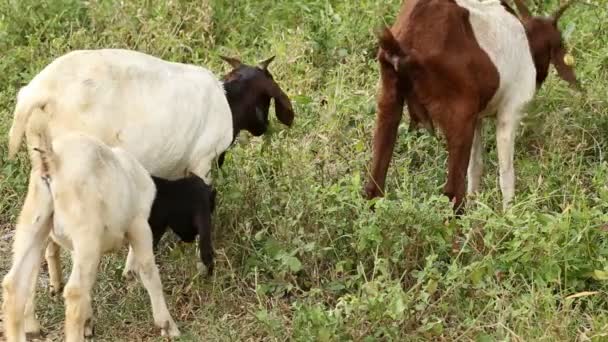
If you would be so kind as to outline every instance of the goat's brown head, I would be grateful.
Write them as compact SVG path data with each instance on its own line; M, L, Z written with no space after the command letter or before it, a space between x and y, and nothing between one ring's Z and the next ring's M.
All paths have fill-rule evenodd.
M553 64L557 71L559 76L575 88L580 89L573 67L565 58L567 53L563 40L562 35L558 27L558 21L565 11L574 1L570 1L563 5L550 17L546 17L532 16L529 10L522 0L513 0L518 10L522 22L525 27L537 73L537 87L540 87L548 75L549 64Z
M219 56L225 61L230 64L233 68L223 79L228 101L230 105L233 117L234 136L241 130L245 129L255 136L260 136L268 130L268 113L271 99L275 100L275 111L278 119L287 126L291 126L294 116L292 105L289 99L276 82L267 67L273 61L274 56L262 62L257 66L250 66L242 63L239 59L222 56Z

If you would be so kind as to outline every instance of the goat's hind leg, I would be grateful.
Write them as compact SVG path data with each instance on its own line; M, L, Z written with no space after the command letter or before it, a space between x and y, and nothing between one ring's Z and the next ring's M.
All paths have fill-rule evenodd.
M65 302L65 336L67 342L79 342L93 335L93 328L92 321L93 315L91 303L91 291L94 285L101 256L101 248L99 244L101 237L97 238L88 237L72 237L74 247L73 256L73 264L72 271L64 289L63 294Z
M49 276L49 293L53 296L61 292L62 288L62 274L60 256L60 249L59 245L50 239L45 252L45 257L47 264Z
M39 262L35 268L31 275L29 292L29 296L26 302L24 314L25 318L25 329L26 337L31 338L37 337L41 334L41 330L40 325L35 315L35 301L36 289L37 281L41 263ZM40 255L40 262L42 258Z
M4 336L8 342L24 342L27 334L38 334L40 330L38 322L34 315L36 282L42 258L42 251L46 243L50 229L52 210L52 200L50 195L43 186L42 182L37 173L32 172L29 182L27 195L18 220L13 243L13 262L11 268L2 281L3 291L3 304Z
M124 268L122 273L122 277L127 281L131 281L135 279L137 274L136 263L134 254L132 246L129 244L128 252ZM152 230L153 234L153 252L157 252L157 246L160 240L164 234L166 230L166 224L163 229Z
M134 280L137 272L136 270L135 259L133 249L130 244L124 269L122 275L125 280L128 281ZM163 222L162 224L152 223L151 225L153 240L153 251L155 254L158 250L158 244L165 233L167 228L167 223ZM157 222L152 217L152 222Z
M162 336L167 336L176 337L180 335L179 331L167 308L163 292L162 285L157 266L155 262L152 245L152 235L151 230L146 219L141 217L134 220L134 224L129 229L127 236L132 249L140 278L149 295L151 302L153 316L156 325L161 328Z

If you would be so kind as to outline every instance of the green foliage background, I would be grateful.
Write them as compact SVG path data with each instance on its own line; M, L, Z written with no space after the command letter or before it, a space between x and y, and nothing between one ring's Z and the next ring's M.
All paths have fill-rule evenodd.
M158 259L169 307L184 335L180 340L249 341L387 341L391 340L500 341L598 341L608 339L607 291L608 219L608 164L605 157L608 146L608 4L603 0L572 6L560 23L576 61L576 71L585 88L583 95L572 91L553 73L538 94L519 130L516 145L516 205L504 214L497 180L494 126L490 119L484 127L486 172L479 204L469 210L460 222L444 223L450 212L448 201L441 196L446 160L443 142L426 134L407 134L407 114L402 124L387 184L388 196L376 203L376 212L369 211L360 193L370 158L378 75L374 30L384 22L391 24L399 7L400 0L270 0L152 1L0 0L0 274L8 271L13 226L25 193L29 164L23 151L17 161L6 161L6 137L11 122L16 92L49 62L72 49L115 47L137 49L169 60L204 65L220 75L229 70L218 54L237 56L249 64L277 54L270 69L294 102L297 120L290 130L273 120L273 133L263 138L251 138L244 134L228 155L223 169L214 176L220 200L214 217L217 272L210 280L198 274L196 246L175 244L172 235L164 239ZM159 332L154 329L147 295L139 283L126 283L120 278L125 252L104 258L94 295L97 341L160 341ZM49 340L62 337L63 307L61 300L50 298L44 289L48 281L44 270L40 278L38 313ZM547 13L556 8L558 0L544 0L531 7L535 13ZM69 272L69 256L64 251L64 276ZM567 296L585 291L594 291L575 299Z

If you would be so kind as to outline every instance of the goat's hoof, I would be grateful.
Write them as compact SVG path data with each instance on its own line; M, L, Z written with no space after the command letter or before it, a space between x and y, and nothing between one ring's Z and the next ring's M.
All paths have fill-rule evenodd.
M125 270L122 275L125 280L125 281L129 282L135 280L137 276L137 273L133 270Z
M27 340L36 339L43 337L42 331L40 330L36 331L28 331L25 333L26 337Z
M35 319L28 319L25 321L25 325L24 330L25 328L26 336L29 338L37 338L41 336L42 334L41 330L40 325L37 319L33 318Z
M381 196L380 191L376 185L377 184L373 183L367 182L362 191L362 194L365 199L370 200Z
M51 297L55 297L56 296L62 292L63 288L62 284L56 285L52 285L51 283L48 288L49 294Z
M197 261L197 269L201 274L205 274L209 272L208 269L208 267L203 263L199 261L198 263Z
M87 339L91 339L94 337L95 333L94 325L92 321L93 320L89 318L85 323L84 332L84 337Z
M40 328L38 327L37 329L33 330L27 330L26 328L26 334L25 332L26 338L27 340L35 339L39 338L43 336L43 334Z
M212 261L210 262L206 262L204 263L199 261L198 263L197 261L197 269L200 273L201 274L206 274L207 278L208 277L212 276L214 269L214 265Z
M43 335L41 331L37 331L39 332L27 332L25 333L26 337L26 340L31 341L29 340L34 340L39 339L43 337Z
M25 331L26 339L28 340L32 340L39 339L43 338L45 334L44 333L41 329L40 326L37 321L33 322L26 323L25 327Z
M166 337L178 337L180 336L180 332L176 325L173 321L166 321L163 328L161 330L161 336Z

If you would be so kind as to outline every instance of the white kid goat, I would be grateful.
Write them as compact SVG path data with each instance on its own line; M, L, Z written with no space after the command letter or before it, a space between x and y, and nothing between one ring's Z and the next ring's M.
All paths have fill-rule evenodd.
M150 297L155 324L162 329L162 335L176 336L180 333L167 308L152 248L152 233L147 221L155 195L155 186L149 174L129 153L118 147L110 148L97 139L77 132L67 133L51 141L47 131L47 115L41 109L34 109L33 118L27 126L27 137L32 165L26 199L19 217L14 238L12 267L3 280L3 305L5 336L8 342L26 342L26 333L37 333L40 325L34 315L35 301L35 287L43 251L49 237L59 245L72 251L73 266L71 274L63 292L65 303L65 340L69 342L84 341L85 337L92 335L92 311L90 294L95 282L101 256L128 243L134 254L134 264Z

